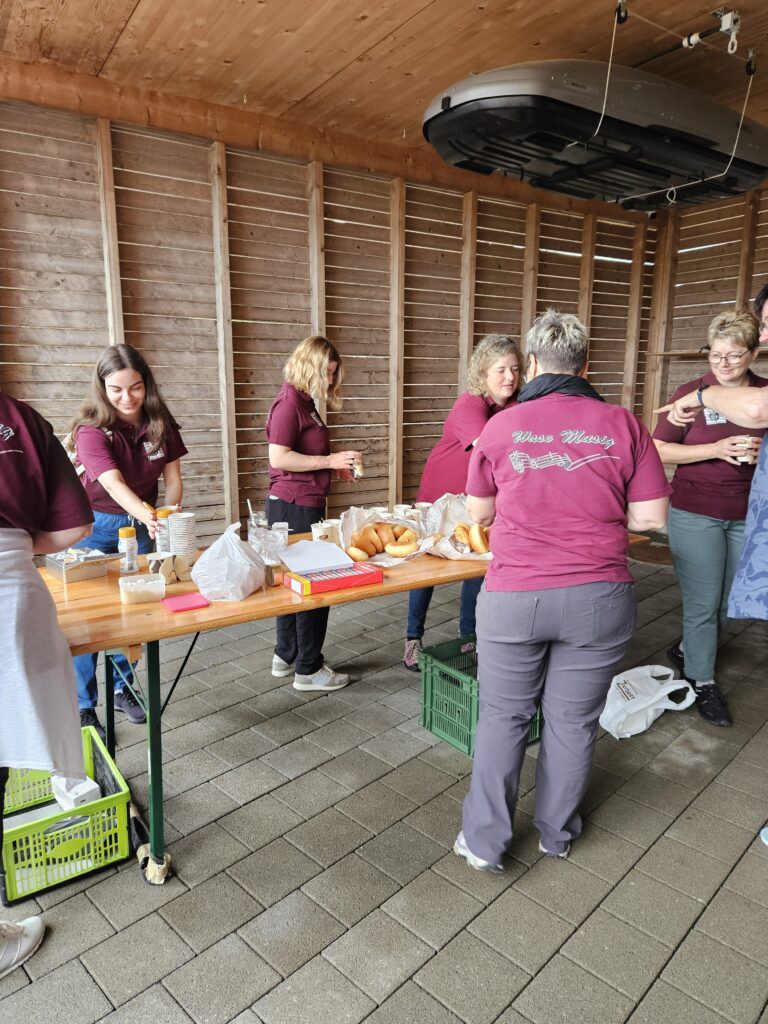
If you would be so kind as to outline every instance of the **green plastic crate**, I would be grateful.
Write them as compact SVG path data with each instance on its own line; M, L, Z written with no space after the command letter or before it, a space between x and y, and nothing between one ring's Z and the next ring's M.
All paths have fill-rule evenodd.
M420 724L429 731L465 754L473 756L479 711L476 645L474 639L465 637L447 642L422 650L419 655L422 683L420 713ZM530 728L528 743L540 740L543 723L542 710L538 709Z
M87 774L98 782L103 794L101 798L72 810L64 810L54 801L48 773L11 770L5 804L0 900L6 905L126 858L130 853L128 822L129 789L92 726L82 729L84 759ZM51 801L50 815L32 822L14 826L12 814Z

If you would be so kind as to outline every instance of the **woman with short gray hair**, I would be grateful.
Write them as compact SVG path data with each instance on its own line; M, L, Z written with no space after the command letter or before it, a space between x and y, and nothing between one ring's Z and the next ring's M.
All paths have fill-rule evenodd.
M550 310L537 320L527 336L528 380L513 407L501 412L486 425L474 448L467 480L468 509L475 522L492 526L492 558L478 602L478 648L480 710L470 790L463 807L463 827L453 849L475 869L500 872L514 837L513 823L520 775L530 724L540 704L545 719L537 764L534 823L540 834L540 851L563 859L581 830L579 806L587 787L598 723L611 681L636 626L634 590L627 563L627 528L645 530L665 525L669 485L647 429L626 409L606 403L586 381L588 336L577 318Z
M465 488L467 471L473 446L485 425L494 414L513 403L520 381L520 355L517 342L508 335L492 334L484 337L475 348L468 372L467 390L456 400L445 422L441 438L430 453L424 468L416 501L433 502L446 493L462 493ZM434 588L424 588L409 593L407 629L403 663L410 671L419 671L418 654L421 649L427 613ZM482 579L471 579L462 584L459 623L459 635L470 635L475 633L475 606Z

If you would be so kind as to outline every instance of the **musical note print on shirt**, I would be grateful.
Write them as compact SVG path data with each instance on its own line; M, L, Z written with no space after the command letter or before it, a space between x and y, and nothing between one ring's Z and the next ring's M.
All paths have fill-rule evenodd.
M508 457L515 471L521 474L528 469L544 469L552 467L563 468L566 472L570 472L596 460L609 459L619 461L618 457L608 455L604 453L597 453L574 460L568 453L549 452L540 456L532 457L523 452L514 451L509 453Z

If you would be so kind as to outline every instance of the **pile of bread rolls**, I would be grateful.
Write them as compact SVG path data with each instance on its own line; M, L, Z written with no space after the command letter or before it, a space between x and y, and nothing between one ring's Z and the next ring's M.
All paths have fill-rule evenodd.
M456 525L453 534L453 538L459 543L468 547L475 553L484 554L489 552L490 548L490 529L484 527L477 523L471 525L461 522Z
M385 553L396 558L403 558L415 552L419 546L418 537L413 530L403 525L392 525L381 521L366 526L352 534L350 546L345 551L355 561L365 561L378 553Z

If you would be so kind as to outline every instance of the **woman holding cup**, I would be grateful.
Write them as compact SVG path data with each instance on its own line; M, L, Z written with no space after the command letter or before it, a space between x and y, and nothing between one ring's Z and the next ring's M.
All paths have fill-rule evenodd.
M93 373L90 392L69 427L76 464L95 515L92 536L80 543L107 553L117 553L120 529L134 528L140 554L151 551L157 523L156 510L159 478L164 480L166 505L180 507L183 491L179 459L187 453L178 426L162 398L153 375L140 353L129 345L115 345L103 350ZM81 725L93 725L103 738L104 732L96 714L97 694L96 670L97 653L74 657ZM146 721L144 713L122 677L132 682L132 668L123 656L112 658L116 669L114 708L134 723Z
M351 450L331 454L329 432L315 405L316 401L323 401L333 411L341 409L340 387L343 375L341 358L335 347L322 336L310 336L300 343L290 356L284 368L284 382L270 409L266 422L270 480L266 509L268 524L287 523L290 530L296 533L310 532L313 525L323 519L333 471L341 479L352 482L354 466L363 464L360 452ZM279 616L276 621L277 640L272 665L272 674L277 677L293 676L296 690L329 692L347 686L349 675L336 672L324 663L322 649L326 634L329 611L327 607L292 615Z
M739 427L710 409L703 409L692 421L683 426L674 424L663 414L652 435L663 462L675 468L668 526L669 545L683 596L683 637L668 651L670 659L696 691L698 711L704 719L714 725L727 727L732 721L725 699L714 680L719 625L726 619L728 597L742 547L748 499L763 429ZM718 314L708 326L710 372L677 388L669 402L714 385L730 388L766 387L768 380L753 373L750 368L758 354L759 324L750 312L729 311Z
M517 342L509 336L496 334L484 337L475 348L470 364L466 391L456 400L445 422L442 435L428 457L423 471L416 503L433 502L446 493L462 493L465 489L471 455L475 444L486 423L496 412L513 404L520 384L520 354ZM423 588L409 592L408 615L403 665L411 671L419 671L418 655L421 650L426 618L434 588ZM475 634L475 605L483 580L479 578L465 581L462 585L459 620L459 635Z

